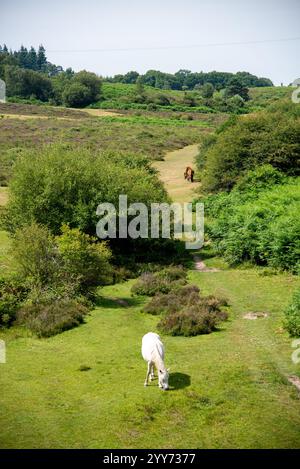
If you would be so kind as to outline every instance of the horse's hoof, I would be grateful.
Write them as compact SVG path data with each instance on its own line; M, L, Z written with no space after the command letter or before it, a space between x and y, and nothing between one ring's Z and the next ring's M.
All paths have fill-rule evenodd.
M148 383L144 383L144 387L147 387L148 385Z

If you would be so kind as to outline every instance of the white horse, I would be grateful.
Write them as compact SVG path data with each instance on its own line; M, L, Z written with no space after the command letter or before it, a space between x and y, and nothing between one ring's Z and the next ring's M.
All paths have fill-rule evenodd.
M149 374L151 381L154 379L154 366L156 367L158 374L158 383L159 387L165 390L169 389L168 381L169 377L169 369L166 369L164 362L164 347L162 343L158 334L150 332L143 336L142 343L142 355L144 360L148 362L148 366L146 378L144 386L148 386Z

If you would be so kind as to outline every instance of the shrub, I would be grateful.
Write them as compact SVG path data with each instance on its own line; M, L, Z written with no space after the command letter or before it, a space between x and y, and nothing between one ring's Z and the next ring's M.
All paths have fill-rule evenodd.
M78 229L72 229L64 225L60 236L53 237L46 227L34 223L18 230L13 241L13 254L17 263L18 272L21 278L26 280L32 291L32 296L37 296L44 291L53 292L53 300L66 296L71 298L81 293L87 293L91 287L107 284L112 282L112 269L110 265L111 253L107 246L106 242L101 242L83 233Z
M48 283L55 283L58 272L59 258L55 246L54 239L47 228L36 223L32 223L32 224L19 229L16 232L13 241L13 256L17 263L18 270L21 277L26 279L30 283L42 286Z
M27 327L39 337L48 337L80 325L84 320L84 318L88 311L87 307L74 300L66 299L62 299L50 303L44 302L32 304L28 304L24 306L18 311L16 323Z
M7 227L12 233L18 228L33 221L48 227L52 233L59 234L62 224L69 224L71 228L75 227L86 233L94 234L96 225L99 219L96 213L97 206L103 201L111 203L118 208L119 200L119 194L128 194L128 204L138 201L146 204L148 208L153 201L160 202L169 201L166 192L157 176L143 167L136 161L132 168L129 157L126 162L121 162L117 156L113 158L112 153L95 153L88 148L75 149L69 148L64 145L47 145L40 151L30 150L24 151L15 164L13 177L10 186L10 199L8 205L8 218Z
M26 297L28 290L25 285L21 283L18 279L14 278L8 279L4 279L0 278L0 326L8 326L12 324L15 319L17 311L19 307L22 302Z
M184 279L185 280L187 276L187 270L183 268L184 267L180 265L178 266L170 266L165 268L161 270L156 274L158 278L164 279L170 282L172 282L177 280Z
M179 335L190 336L212 332L220 322L226 320L228 316L227 313L221 310L222 306L227 306L227 301L221 298L217 298L211 295L204 297L200 296L198 287L194 285L186 285L178 288L174 288L166 293L157 293L143 309L143 312L154 315L158 315L162 314L162 318L157 326L163 333L174 335Z
M187 305L191 305L199 301L199 288L194 285L186 285L175 290L175 289L166 294L157 294L152 298L148 304L143 307L143 312L148 313L154 315L158 315L162 313L173 313L178 311Z
M181 267L177 267L173 266L164 269L158 272L154 273L147 272L142 274L136 284L133 285L131 290L133 294L140 295L154 296L157 293L167 293L177 288L186 284L186 271Z
M193 336L201 334L208 334L215 330L218 324L226 319L227 319L227 313L219 311L217 307L212 308L211 302L209 301L210 305L208 306L204 300L192 306L190 306L179 311L168 314L161 319L157 326L160 331L167 334L175 336Z
M300 220L298 206L300 202L300 189L299 178L289 178L269 166L263 166L246 174L229 194L225 193L210 196L205 199L205 205L209 220L207 231L213 241L218 254L222 255L231 264L237 264L246 261L275 268L285 269L297 273L299 269L300 261L299 254Z
M261 164L269 164L283 172L293 176L299 174L300 134L300 123L292 102L290 107L283 110L279 107L272 113L265 111L261 112L256 115L246 116L237 119L226 126L217 134L215 143L210 138L210 145L201 149L197 159L197 164L202 173L202 188L208 192L217 192L221 190L230 190L236 184L246 171Z
M71 107L77 107L79 108L84 107L92 103L93 101L90 94L88 87L80 83L73 82L65 89L62 95L62 98L65 105Z
M286 309L284 314L285 314L284 326L285 328L289 333L292 337L300 337L300 289L299 287L294 294L292 301Z
M77 228L72 229L67 225L63 225L61 229L62 234L55 238L58 248L59 253L63 262L63 270L66 275L76 279L80 286L81 290L85 291L90 287L112 283L112 269L110 264L111 256L111 252L106 242L100 242L95 238L83 233Z
M98 101L100 99L100 95L102 82L100 78L94 73L90 72L85 71L87 70L83 70L77 73L76 73L73 79L74 83L78 83L83 86L84 86L88 89L89 95L89 101L91 101L87 104Z

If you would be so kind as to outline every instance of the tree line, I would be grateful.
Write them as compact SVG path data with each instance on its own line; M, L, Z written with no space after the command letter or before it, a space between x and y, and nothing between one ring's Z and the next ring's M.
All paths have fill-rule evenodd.
M150 70L142 75L135 71L131 71L123 75L118 74L112 77L106 77L106 81L130 84L135 84L139 82L149 86L162 89L185 90L193 90L203 86L204 84L209 83L217 90L219 90L227 87L232 79L238 79L244 87L258 87L273 86L271 79L256 76L244 71L235 73L213 71L205 73L206 72L192 72L189 70L180 70L174 74L166 73L155 70Z
M211 99L215 92L223 91L222 102L233 98L233 107L239 109L249 98L247 88L261 86L274 86L268 78L259 78L247 72L230 73L213 71L208 73L201 72L195 73L188 70L180 70L173 75L153 70L147 71L143 76L133 70L126 74L103 78L93 73L84 70L76 73L70 67L65 70L60 66L47 61L46 51L42 44L37 50L33 47L27 48L22 45L18 51L9 50L5 44L0 49L0 78L6 82L7 96L15 98L44 101L54 105L64 105L70 107L84 107L95 103L101 99L101 85L102 81L117 83L135 84L136 90L132 97L143 97L145 86L162 89L180 90L191 93L199 92L203 99ZM192 95L185 95L184 100L189 101L194 99ZM195 103L184 103L193 107Z

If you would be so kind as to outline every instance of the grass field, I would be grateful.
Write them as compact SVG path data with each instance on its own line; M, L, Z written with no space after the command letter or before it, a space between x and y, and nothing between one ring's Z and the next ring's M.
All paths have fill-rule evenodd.
M155 329L157 318L140 312L140 301L130 297L129 287L133 281L103 289L103 300L84 325L49 339L39 340L16 328L0 333L0 337L7 342L7 363L1 365L0 383L1 389L0 423L1 427L0 447L37 448L103 448L107 447L214 448L288 448L300 446L300 399L296 389L286 381L286 374L297 371L291 360L290 341L281 329L282 310L297 282L295 278L285 275L262 277L255 271L226 270L218 273L190 272L190 280L200 286L204 293L215 293L225 295L231 300L230 319L221 330L210 335L191 338L163 337L166 347L166 364L171 367L170 392L161 392L155 382L146 389L143 385L146 369L140 353L141 338L144 333ZM243 313L250 310L269 311L270 317L255 321L243 320ZM110 297L127 299L130 307L121 307Z
M0 184L7 184L12 172L13 163L23 148L40 148L45 144L60 142L75 146L88 146L98 151L109 149L143 154L154 160L162 159L166 152L180 148L190 144L200 143L203 133L210 132L222 121L227 117L223 115L201 115L201 118L191 120L181 119L181 115L175 116L169 113L130 113L126 115L114 114L100 110L92 110L84 111L54 108L52 109L48 106L34 106L32 110L30 105L8 103L0 106L0 113L5 111L0 120ZM34 113L41 111L40 116Z

